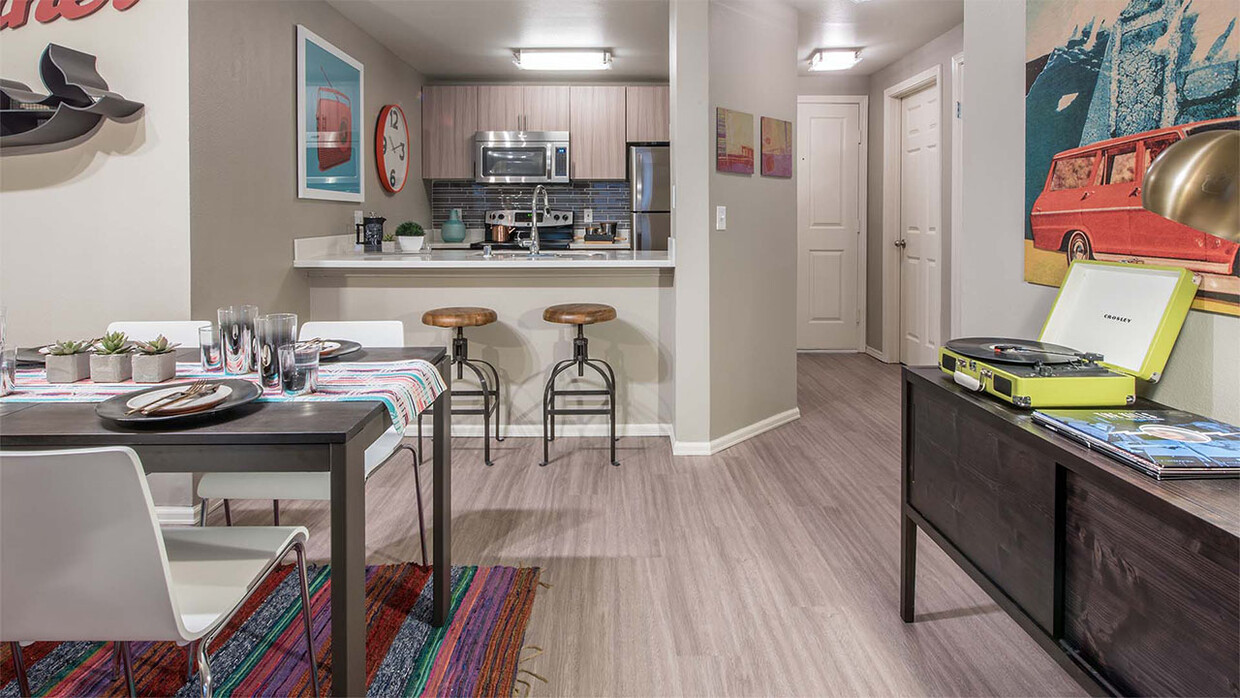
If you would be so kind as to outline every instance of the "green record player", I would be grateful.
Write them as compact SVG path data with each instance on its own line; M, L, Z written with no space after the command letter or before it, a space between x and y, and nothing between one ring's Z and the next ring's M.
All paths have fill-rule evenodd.
M1182 268L1085 261L1072 263L1038 340L981 337L952 340L939 350L939 367L959 384L971 390L985 392L1022 408L1128 406L1136 400L1136 378L1154 382L1158 381L1198 288L1191 272Z

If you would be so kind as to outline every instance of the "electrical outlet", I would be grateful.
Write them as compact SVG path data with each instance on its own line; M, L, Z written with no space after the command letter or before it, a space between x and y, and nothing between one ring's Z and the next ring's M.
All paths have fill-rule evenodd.
M716 206L716 231L723 231L727 229L727 211L726 206Z
M363 223L363 219L364 215L362 210L354 210L354 221L355 225L360 225Z
M593 223L593 210L590 208L584 208L583 213L584 223Z

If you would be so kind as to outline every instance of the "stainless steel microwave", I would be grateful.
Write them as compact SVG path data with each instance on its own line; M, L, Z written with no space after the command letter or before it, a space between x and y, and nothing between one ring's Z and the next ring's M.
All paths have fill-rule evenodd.
M482 183L519 184L532 183L566 183L570 181L569 172L570 155L569 146L569 133L565 131L480 131L475 134L474 162L475 182Z

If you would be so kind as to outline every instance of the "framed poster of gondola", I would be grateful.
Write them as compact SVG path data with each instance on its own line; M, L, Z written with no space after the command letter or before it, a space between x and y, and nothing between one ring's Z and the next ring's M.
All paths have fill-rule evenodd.
M362 116L364 112L364 65L303 26L297 25L297 130L298 198L359 202L364 201L364 157Z

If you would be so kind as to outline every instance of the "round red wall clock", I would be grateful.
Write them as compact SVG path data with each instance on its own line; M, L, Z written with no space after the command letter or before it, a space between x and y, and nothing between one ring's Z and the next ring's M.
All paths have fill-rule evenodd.
M386 105L380 110L375 132L375 144L376 160L382 185L388 191L394 193L401 191L405 184L408 174L410 151L408 124L402 109L397 105Z

